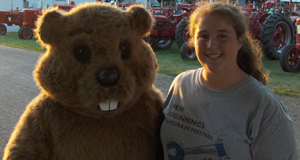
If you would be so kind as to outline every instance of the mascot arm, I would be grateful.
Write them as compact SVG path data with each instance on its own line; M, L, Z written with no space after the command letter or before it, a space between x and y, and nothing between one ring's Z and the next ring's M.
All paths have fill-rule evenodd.
M48 141L43 128L46 124L43 124L43 115L40 110L39 107L31 103L27 106L25 111L21 117L13 132L5 149L4 152L3 160L14 160L14 159L18 160L22 159L23 160L38 160L51 159L51 157L47 157L50 155L51 149Z
M160 137L160 132L161 126L163 122L164 118L163 111L163 96L160 90L157 90L158 89L154 88L154 94L153 94L155 98L152 99L156 100L154 102L154 106L158 107L156 109L158 117L157 120L156 125L156 129L157 145L156 158L154 159L158 160L162 160L164 159L163 154L163 148L162 143Z

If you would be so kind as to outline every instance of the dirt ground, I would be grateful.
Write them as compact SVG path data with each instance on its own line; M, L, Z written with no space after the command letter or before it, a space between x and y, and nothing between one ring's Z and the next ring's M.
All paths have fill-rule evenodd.
M295 131L298 147L298 151L300 155L300 98L296 97L282 96L278 96L278 97L283 105L284 105L288 113L292 119L294 124ZM166 97L169 88L174 78L174 77L161 74L158 74L155 82L155 86L162 91L163 95Z

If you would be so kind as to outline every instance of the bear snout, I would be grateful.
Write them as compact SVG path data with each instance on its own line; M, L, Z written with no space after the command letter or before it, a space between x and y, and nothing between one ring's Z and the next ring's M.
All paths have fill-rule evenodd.
M105 69L101 71L98 75L98 77L97 77L100 84L107 87L113 86L118 82L119 78L119 74L117 70L112 68L108 69Z

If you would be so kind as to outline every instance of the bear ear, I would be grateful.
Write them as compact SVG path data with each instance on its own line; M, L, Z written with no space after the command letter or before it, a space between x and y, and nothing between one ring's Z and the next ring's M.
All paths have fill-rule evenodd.
M137 5L132 5L127 9L127 13L129 13L131 18L131 24L133 29L136 30L137 34L141 36L143 36L147 34L152 28L154 24L154 20L155 21L151 14L145 7Z
M58 42L61 37L61 35L62 37L65 29L66 29L66 25L63 23L66 22L66 18L64 18L63 14L57 9L59 8L55 8L53 9L48 9L44 10L42 15L39 18L39 19L36 24L37 28L36 26L35 33L37 38L40 43L45 44L49 44L51 45Z

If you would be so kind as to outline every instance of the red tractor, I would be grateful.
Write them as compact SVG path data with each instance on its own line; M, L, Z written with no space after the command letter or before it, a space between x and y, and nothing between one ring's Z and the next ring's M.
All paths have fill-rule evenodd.
M35 21L37 21L39 15L41 15L42 9L40 8L29 8L23 9L23 11L18 10L18 6L16 10L6 11L0 11L0 35L5 35L7 31L7 27L3 24L7 24L7 26L17 25L21 27L20 28L18 32L18 36L22 39L32 39L33 35L33 30L35 27ZM75 6L74 2L72 0L70 5L53 5L63 10L69 10Z
M150 36L146 37L146 41L149 42L149 43L154 50L162 50L169 49L173 44L174 39L175 41L175 36L176 28L179 22L181 22L184 18L189 16L190 14L190 9L185 5L180 6L177 2L172 4L167 7L155 8L150 9L150 10L153 14L156 23L154 27L151 31Z
M129 0L129 2L127 3L117 3L117 0L114 0L114 2L113 0L111 4L115 4L116 5L120 8L124 10L126 10L129 6L134 5L143 5L140 3L132 2Z
M37 8L31 8L23 9L23 11L18 10L18 6L16 10L6 11L0 11L0 35L5 35L7 31L7 29L5 25L3 24L7 24L7 26L17 25L21 27L20 28L18 32L18 36L22 39L30 39L34 36L33 35L32 29L34 28L34 24L38 17L41 13L41 9Z
M62 5L58 4L60 5L56 4L52 6L54 7L58 7L60 10L69 11L74 7L76 6L74 1L70 1L70 3L66 5Z
M174 8L172 6L169 6L165 7L161 7L149 8L149 11L154 15L165 15L167 17L173 14Z
M22 39L32 39L33 35L33 30L35 27L35 21L37 21L39 15L41 15L41 9L29 8L27 9L23 9L23 21L22 25L18 25L20 26L20 28L18 32L18 36Z
M294 12L290 8L290 13L277 13L271 14L267 12L267 9L274 7L276 3L275 1L266 1L262 6L262 10L253 16L249 16L249 20L251 20L250 31L255 38L259 40L262 47L262 50L265 57L270 60L277 60L279 59L283 49L294 41L295 27L294 23L297 17L299 16L298 13ZM282 8L282 12L287 12L288 9ZM253 12L249 13L253 15ZM276 13L276 8L275 11Z
M7 31L7 29L5 25L2 23L6 23L8 26L12 26L13 24L18 25L22 25L23 23L23 12L21 12L18 8L17 6L16 10L6 11L0 11L0 35L5 35Z
M295 43L289 45L284 48L280 57L280 65L283 71L288 72L294 72L299 71L300 67L300 19L299 17L296 21L297 29L296 34L296 38Z
M295 12L291 14L292 12L286 14L280 13L275 13L273 14L267 11L269 9L276 6L276 0L266 0L262 5L261 9L253 8L241 8L245 15L249 20L249 26L250 32L254 38L258 39L262 47L263 53L267 59L274 60L279 59L281 53L283 49L294 41L294 36L295 26L293 22L299 14ZM176 40L178 47L182 44L180 52L182 59L191 60L195 60L196 58L195 53L193 48L189 48L184 44L186 32L185 27L187 27L186 20L179 23L177 27L176 36ZM178 27L183 26L180 28Z

